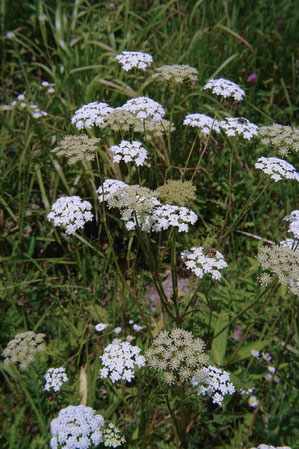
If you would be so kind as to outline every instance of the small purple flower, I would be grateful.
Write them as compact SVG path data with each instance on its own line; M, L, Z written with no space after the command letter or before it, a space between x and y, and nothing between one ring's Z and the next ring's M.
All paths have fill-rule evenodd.
M257 79L257 74L255 73L251 73L253 74L249 75L247 81L248 81L250 85L254 85L256 83Z

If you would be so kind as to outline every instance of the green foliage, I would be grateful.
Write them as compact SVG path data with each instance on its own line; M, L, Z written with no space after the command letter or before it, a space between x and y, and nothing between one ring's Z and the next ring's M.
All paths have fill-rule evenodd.
M184 438L183 423L187 429L188 448L237 449L246 441L246 448L263 442L294 447L298 438L295 413L297 365L294 359L298 353L296 327L297 304L284 286L272 284L265 290L256 282L259 271L256 255L262 243L255 236L277 242L285 238L287 226L281 219L296 207L296 187L293 182L271 183L247 213L239 215L262 176L253 170L254 163L261 155L278 156L274 149L257 143L213 137L205 148L206 141L181 123L186 113L198 112L222 118L227 114L243 116L260 126L273 123L295 126L295 3L291 1L226 2L218 0L89 2L85 0L25 1L1 2L2 104L7 106L23 91L29 103L35 103L49 115L36 121L27 109L1 107L0 176L0 292L2 320L1 331L1 352L17 333L30 330L46 334L47 349L27 375L0 364L2 387L0 397L2 431L0 445L4 449L44 449L49 447L49 424L62 408L84 401L120 428L130 449L177 449ZM151 234L142 242L136 234L127 232L114 210L103 211L94 192L105 178L117 178L133 184L139 183L138 173L112 164L106 150L122 138L121 133L100 134L101 145L94 162L71 165L51 152L66 135L75 133L70 120L76 109L92 101L105 101L115 108L137 95L147 95L162 104L177 129L168 138L146 142L147 148L156 154L156 160L142 169L141 185L155 190L168 179L179 180L183 175L196 186L196 199L192 207L199 219L189 234L176 236L176 253L170 258L173 234ZM122 326L121 337L134 336L133 342L145 350L167 324L169 329L179 325L177 310L183 327L205 341L213 363L229 371L237 392L224 400L223 408L216 408L212 401L195 394L193 390L177 385L171 390L162 385L152 371L136 373L136 379L125 387L99 380L100 355L114 337L113 328ZM156 67L166 64L187 64L200 70L198 82L175 87L160 83L139 72L123 72L113 57L123 50L142 50L153 55ZM45 219L52 205L60 195L79 195L92 202L97 217L80 233L70 238ZM181 251L194 245L220 247L229 265L218 284L206 280L183 287L190 276L179 257ZM201 88L212 77L224 77L240 84L247 94L243 102L237 105L224 102ZM45 393L43 376L50 366L64 366L70 380L57 395ZM251 357L251 349L271 352L273 365L278 368L280 383L266 383L267 363ZM240 388L253 388L262 404L255 421L253 410L239 392ZM157 281L170 293L174 282L169 273L175 264L179 291L168 294L161 314ZM55 92L49 95L40 87L42 80L55 84ZM93 328L99 321L110 325L105 332L97 334ZM257 82L251 86L247 76L257 72ZM133 331L130 320L143 326L139 333ZM174 318L167 321L165 311L167 305ZM294 155L288 154L288 160L294 164ZM5 37L10 30L15 38ZM176 416L179 422L174 432Z

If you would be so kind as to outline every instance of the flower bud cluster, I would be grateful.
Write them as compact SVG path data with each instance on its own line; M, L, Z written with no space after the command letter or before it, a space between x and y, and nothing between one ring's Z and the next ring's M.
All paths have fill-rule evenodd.
M120 434L120 430L115 426L111 423L109 423L109 425L104 429L103 434L103 443L105 447L111 447L115 448L121 446L126 441L124 437Z
M289 151L293 150L298 153L299 149L299 129L288 126L284 126L279 124L273 124L269 126L264 126L259 128L259 133L258 133L262 143L267 145L272 144L277 148L279 154L283 156L289 153Z
M155 74L152 75L152 79L163 81L170 81L179 84L185 81L189 81L193 82L197 81L198 77L198 70L188 65L178 65L164 65L160 67L155 70Z
M67 157L69 165L72 165L79 161L89 161L94 160L95 156L100 140L99 138L91 138L87 135L71 136L66 136L59 144L60 145L55 148L50 152L56 153L59 156L63 156Z
M148 362L148 366L161 373L164 381L168 384L174 384L175 382L190 381L195 376L200 377L203 365L207 363L209 357L204 353L205 343L199 338L195 338L191 332L176 328L171 331L162 331L153 341L151 346L146 352L146 358Z
M26 370L30 364L34 361L38 353L42 352L45 348L44 342L45 334L40 333L36 334L32 331L27 331L29 332L20 333L16 335L14 339L9 342L7 346L3 351L4 361L4 365L7 366L15 364L18 364L21 370Z

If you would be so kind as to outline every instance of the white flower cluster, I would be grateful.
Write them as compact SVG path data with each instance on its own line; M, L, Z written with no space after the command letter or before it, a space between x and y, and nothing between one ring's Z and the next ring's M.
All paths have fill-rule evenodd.
M161 105L157 102L148 97L141 96L141 97L134 98L127 101L121 108L122 109L130 112L138 118L142 120L151 118L157 121L162 121L165 114L165 111Z
M60 390L62 384L68 381L68 378L65 372L65 368L59 367L61 368L51 368L49 369L44 377L46 381L44 388L45 391L49 391L52 389L56 392Z
M101 428L104 426L104 418L100 415L95 415L95 411L91 408L83 405L77 406L69 406L60 411L58 417L54 419L51 423L50 429L52 436L50 443L51 449L87 449L91 447L97 446L103 441Z
M288 179L294 179L299 182L299 175L295 170L294 166L284 160L274 157L267 158L261 157L255 165L255 168L260 169L265 173L271 175L271 178L276 182L282 180L283 178Z
M226 98L227 97L232 97L236 100L242 100L243 96L245 96L245 93L243 89L242 89L236 84L228 80L220 78L221 79L213 79L208 82L204 87L204 89L211 89L214 94L220 95Z
M195 114L190 114L186 116L184 121L184 125L188 125L192 127L196 127L200 129L203 134L208 135L211 131L211 129L215 130L218 133L220 133L220 125L219 127L220 122L204 114L194 113Z
M250 388L246 390L242 389L240 389L240 394L243 395L247 395L245 396L252 394L254 390L254 388Z
M222 129L223 129L227 136L236 136L237 134L241 136L245 139L250 140L253 136L258 134L258 126L252 123L248 120L242 117L238 118L226 118L218 123Z
M262 357L265 361L270 362L272 359L271 355L268 353L266 352L265 354L264 352L260 353L260 351L254 350L255 349L251 350L251 355L256 358L259 359L261 355Z
M167 229L171 226L177 227L179 232L188 232L188 224L194 224L198 218L196 214L191 210L187 209L189 208L172 205L167 204L156 207L154 211L150 218L151 226L151 230L154 232L159 232Z
M206 395L211 396L214 404L221 405L226 394L232 394L236 391L234 386L232 382L230 382L230 374L227 372L213 366L209 365L210 366L202 368L203 375L204 377L199 379L195 377L191 380L193 385L198 387L197 391L199 395Z
M134 162L138 166L143 166L144 162L147 157L147 150L142 146L141 142L135 141L130 142L123 139L119 145L115 145L109 148L109 151L114 154L113 161L118 163L122 160L127 163L128 162Z
M279 243L280 246L288 248L292 250L293 251L299 251L298 244L299 242L297 240L291 239L287 238L289 239L284 240Z
M272 381L272 379L273 379L275 383L280 383L280 380L276 373L276 369L272 366L268 366L267 368L269 372L263 377L268 381Z
M145 365L145 356L139 355L141 350L139 347L131 345L128 341L115 344L109 344L104 350L104 354L100 358L104 367L100 371L101 378L110 378L113 384L114 383L119 380L125 380L129 382L135 377L134 369L137 365L139 369Z
M112 195L118 190L128 186L129 185L121 181L114 179L107 179L103 181L103 186L100 186L97 191L99 198L99 202L107 201L108 197Z
M122 68L126 71L128 71L135 67L144 70L153 62L153 60L152 56L147 53L130 51L123 51L123 52L116 56L115 59L117 59L122 66Z
M74 124L79 131L85 128L89 129L95 126L102 128L106 126L105 118L109 113L113 111L113 108L106 103L102 102L93 102L83 106L77 110L72 118L72 124Z
M253 447L249 449L293 449L288 446L283 446L275 447L271 445L263 444L261 444L257 447Z
M85 223L93 220L93 215L90 211L93 206L87 201L82 201L79 196L72 196L68 197L64 197L60 198L53 204L51 208L51 212L47 215L48 221L53 220L54 226L66 226L66 234L71 234L75 233L77 229L83 228Z
M217 280L221 280L221 274L219 270L227 267L228 266L224 259L223 255L218 251L214 250L211 248L193 247L189 250L184 250L181 254L182 259L184 260L185 264L197 277L202 278L205 274L209 273L212 275L212 279Z
M284 217L284 220L289 221L290 223L289 227L288 232L293 234L298 240L299 238L299 210L293 210L289 216Z

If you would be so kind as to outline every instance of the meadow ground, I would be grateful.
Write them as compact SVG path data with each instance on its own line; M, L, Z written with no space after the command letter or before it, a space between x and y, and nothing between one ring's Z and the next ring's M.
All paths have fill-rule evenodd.
M120 446L129 449L248 449L262 444L299 448L298 419L296 415L298 358L298 258L294 240L285 248L279 242L298 237L298 220L283 220L296 209L297 179L275 180L255 166L259 157L280 158L295 166L298 135L277 146L261 140L261 135L227 133L228 117L242 117L230 129L239 129L251 122L261 128L275 123L295 127L297 58L295 2L291 0L267 1L192 0L97 1L77 0L1 1L2 88L1 93L0 264L1 355L0 365L1 449L40 449L57 448L113 447L108 425L113 422L127 441ZM85 436L75 442L55 444L55 430L49 426L63 408L80 405L90 407L106 420L97 439L91 440L91 428L85 426ZM90 214L83 229L57 227L47 217L58 198L76 196L90 203ZM103 116L103 105L90 117L99 119L95 127L86 121L86 115L71 123L76 110L92 102L104 102L114 109L141 95L157 102L141 108L142 119L136 120L136 105L121 109L107 126ZM123 140L139 140L147 151L146 163L117 162L111 149ZM216 94L204 87L209 80L223 78L234 82L247 93L241 100ZM153 56L153 64L125 71L115 57L123 51L141 51ZM199 71L183 78L183 83L162 79L157 67L174 64L191 66ZM43 338L26 349L22 339L19 354L4 351L17 334L30 331L44 334L45 347L41 346ZM59 391L44 390L47 369L63 367L68 378ZM105 190L97 191L107 179L116 179L130 185L139 185L135 190L124 185L109 200ZM183 124L187 114L204 114L207 126ZM100 359L113 341L119 378L110 360ZM216 250L222 254L227 265L219 274L212 272L211 263L221 259ZM189 253L183 253L193 247L201 248L196 272ZM86 134L86 142L69 140L59 154L64 137ZM139 356L121 352L128 343L141 349ZM124 358L132 360L125 373L120 366ZM179 181L172 189L164 186L167 180ZM158 137L148 130L152 126L161 131ZM201 377L209 364L209 377ZM71 144L75 161L68 156ZM184 330L170 335L176 327Z

